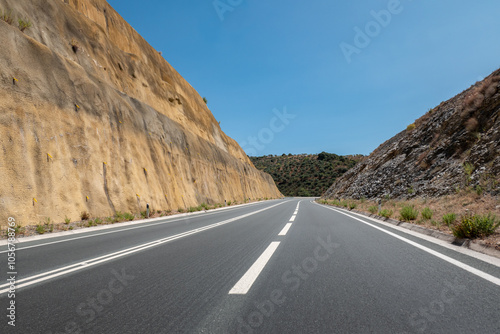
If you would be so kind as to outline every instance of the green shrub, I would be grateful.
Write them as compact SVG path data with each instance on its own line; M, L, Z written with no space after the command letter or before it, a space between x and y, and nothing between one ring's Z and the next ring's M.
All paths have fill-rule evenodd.
M423 219L428 220L432 219L433 213L433 212L430 208L426 207L422 210L421 214Z
M178 208L178 210L176 210L180 213L183 213L184 211L184 209L182 208Z
M456 218L456 214L454 213L450 213L443 215L442 219L443 223L447 225L448 227L455 222Z
M124 219L128 221L133 221L135 219L135 215L134 215L130 213L124 213Z
M376 206L370 206L368 209L371 214L375 214L378 213L378 207Z
M66 216L65 215L64 223L67 225L71 222L71 219Z
M405 205L400 211L400 219L405 221L409 221L416 220L418 216L419 212L415 209L413 205Z
M36 232L39 234L43 234L45 233L45 229L43 225L39 224L36 227Z
M121 211L117 211L114 215L115 220L117 219L122 220L124 219L123 214Z
M98 218L97 217L94 221L95 226L96 225L99 225L103 223L102 219Z
M25 20L21 18L19 18L18 21L18 26L21 32L25 32L24 31L32 26L32 24L29 20Z
M451 227L452 232L456 238L475 238L488 236L494 233L496 229L500 224L494 215L490 214L482 216L478 215L467 214L462 217L461 222Z
M417 126L413 123L407 126L407 131L411 131L415 129L416 127Z
M357 206L357 204L353 202L349 202L351 203L348 203L348 206L349 210L352 210L356 208Z
M12 25L14 20L13 21L12 10L8 11L0 11L0 19L1 19L10 25Z
M227 205L230 206L232 202L230 200L229 202L228 200ZM264 199L267 200L267 198Z
M380 216L387 218L388 218L392 217L393 213L393 210L386 209L382 209L380 212Z

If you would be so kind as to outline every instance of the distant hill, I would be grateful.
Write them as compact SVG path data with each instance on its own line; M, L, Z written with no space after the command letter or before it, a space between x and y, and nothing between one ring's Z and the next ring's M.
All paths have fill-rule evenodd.
M417 196L437 197L473 189L479 194L484 192L494 195L500 195L500 69L451 99L430 110L401 132L381 145L365 159L336 181L326 193L324 197L377 198L383 197L400 198L409 198Z
M362 155L350 156L342 156L323 152L319 154L304 154L298 155L284 154L280 156L271 155L259 157L249 157L257 169L264 171L272 176L283 195L288 196L321 196L335 180L346 172L362 159Z

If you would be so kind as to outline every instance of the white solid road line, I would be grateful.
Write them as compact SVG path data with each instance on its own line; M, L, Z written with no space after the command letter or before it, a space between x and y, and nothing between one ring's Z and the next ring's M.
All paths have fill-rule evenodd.
M424 251L441 259L458 267L495 284L500 287L500 279L496 277L484 272L477 269L466 264L435 251L420 244L412 241L401 236L374 225L363 220L346 213L342 212L342 211L324 206L323 207L342 214L359 221L365 224L381 231L407 243Z
M292 223L287 223L278 235L281 236L282 236L286 235L288 231L292 225Z
M148 221L144 220L125 222L120 224L104 225L99 226L97 229L83 229L73 230L71 234L57 235L58 234L67 232L57 232L50 236L51 235L35 236L38 237L53 237L53 238L76 235L84 233L89 233L96 232L103 229L113 229L112 231L97 233L61 240L53 241L30 246L16 248L16 251L33 248L45 246L53 244L68 242L75 240L89 238L109 234L122 232L135 229L140 229L163 224L167 224L193 218L197 218L203 212L196 212L192 213L182 214L177 217L177 215L158 218L153 218ZM264 202L256 202L254 203L244 204L233 207L225 207L212 210L204 213L203 216L218 214L222 211L226 212L236 210L242 207L247 207L251 205L259 204ZM33 237L25 237L27 238L17 239L16 245L26 242L32 242L44 239L36 239L28 240ZM0 252L0 254L10 252L5 250ZM161 220L157 224L152 222L156 220ZM126 226L134 225L132 227L126 228ZM7 243L0 245L1 246L7 245ZM1 239L0 243L4 241Z
M290 219L289 221L293 222L294 220L295 222L296 215L293 215Z
M26 282L22 284L17 284L16 289L28 286L83 269L105 262L154 247L158 245L166 243L207 230L233 222L278 206L287 202L283 202L272 206L252 212L223 221L182 233L143 244L95 258L86 260L79 263L67 266L18 280L17 283ZM0 285L0 288L7 287L7 288L0 290L0 295L9 291L10 283Z
M246 294L249 290L276 250L280 243L281 242L272 242L255 262L229 292L229 294Z

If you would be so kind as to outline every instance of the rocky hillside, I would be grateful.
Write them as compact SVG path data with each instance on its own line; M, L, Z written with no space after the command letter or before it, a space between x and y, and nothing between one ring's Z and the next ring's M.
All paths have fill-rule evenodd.
M407 198L417 196L440 196L456 192L466 187L474 189L478 192L487 192L497 196L500 192L500 69L455 97L439 105L411 124L404 130L378 147L368 158L350 170L330 187L325 195L327 197L373 198L387 196L395 198Z
M5 14L0 22L0 219L5 225L9 215L15 216L20 224L36 223L48 217L57 222L65 218L77 219L82 211L88 211L94 216L108 216L117 211L139 212L149 202L154 209L176 209L197 205L202 202L222 202L226 199L241 201L245 198L276 197L281 196L270 176L256 169L236 142L224 134L199 94L167 63L159 52L154 49L103 0L0 0L0 11ZM18 18L32 24L23 31L18 27Z
M349 169L353 167L363 156L340 156L333 154L323 152L319 154L284 155L278 157L273 155L258 157L249 157L256 167L260 169L272 176L281 192L286 196L321 196L328 188L333 180L342 175Z

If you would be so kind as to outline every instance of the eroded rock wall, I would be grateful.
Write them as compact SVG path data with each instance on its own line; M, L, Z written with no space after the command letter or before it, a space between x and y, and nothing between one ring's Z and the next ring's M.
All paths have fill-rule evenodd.
M153 209L177 209L197 205L202 202L215 203L230 200L242 201L246 198L277 197L281 195L270 176L255 169L240 146L222 132L217 122L197 92L139 35L104 1L100 0L19 0L0 0L0 9L13 9L13 16L28 18L34 25L23 33L16 27L0 20L0 187L0 217L3 226L8 215L14 215L22 225L41 222L48 217L59 223L66 215L76 221L82 211L88 211L94 216L108 216L117 211L136 212L145 208L145 203L150 203Z
M424 115L406 130L401 132L381 145L364 160L351 169L334 183L323 197L368 198L380 198L386 196L393 198L409 198L417 196L435 197L450 194L467 188L500 196L500 70L497 70L483 81L479 82L455 97L441 104Z

